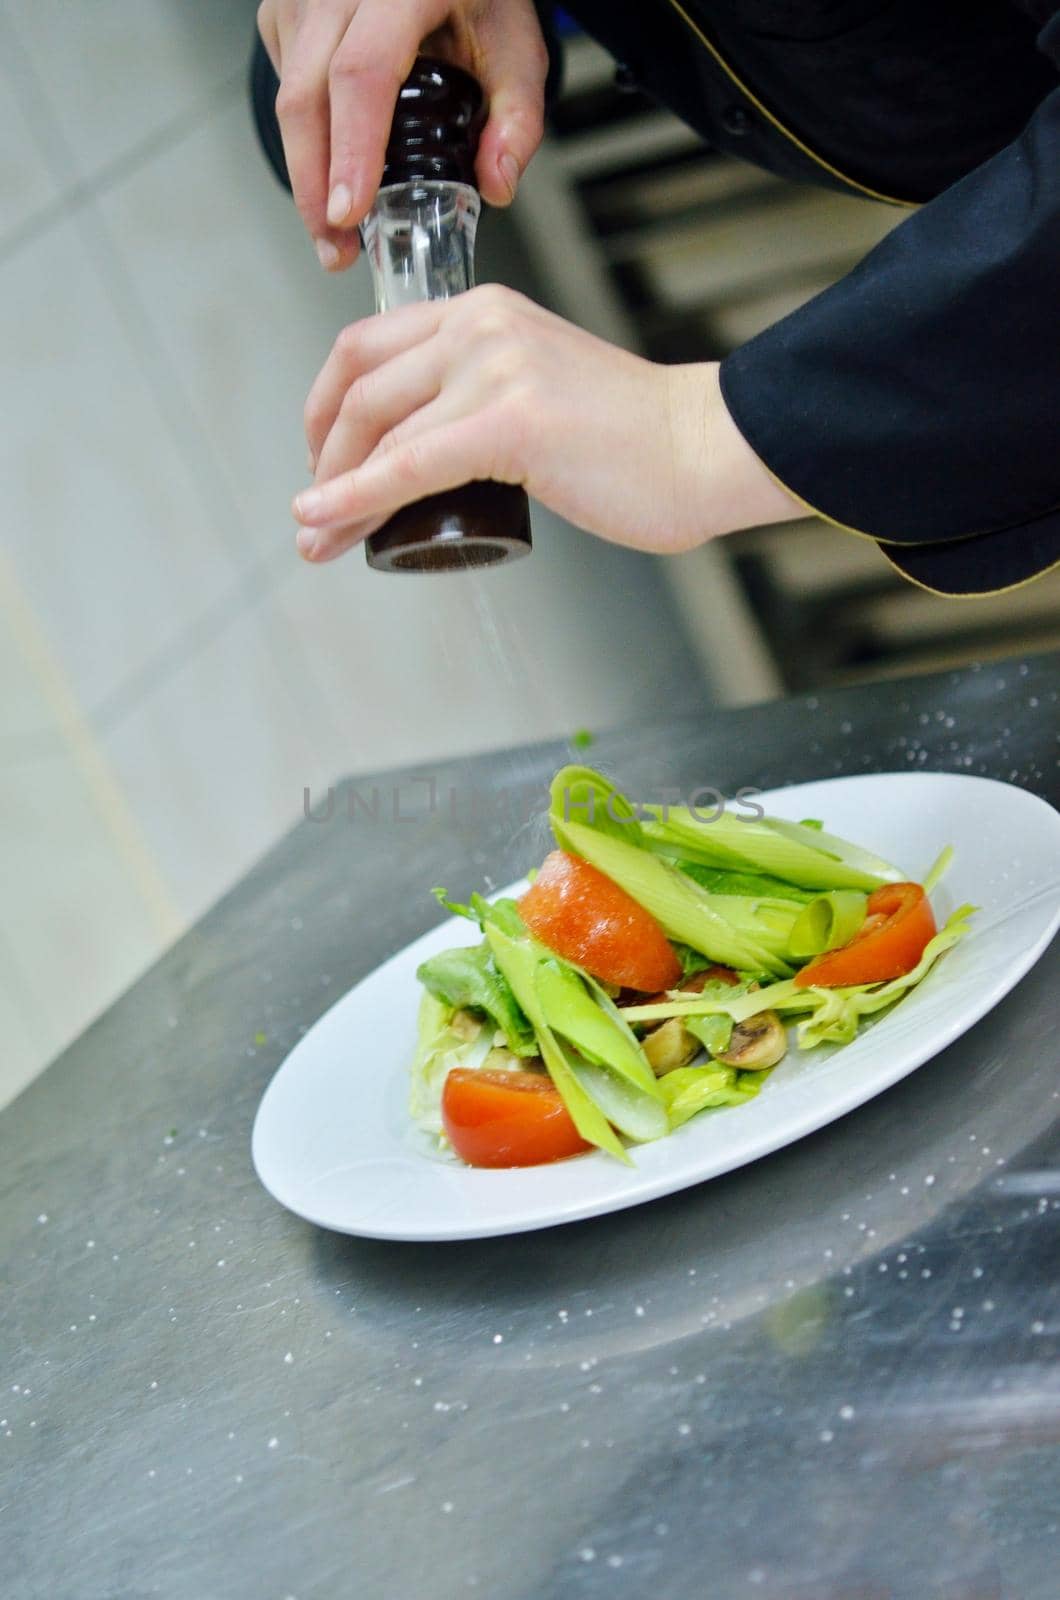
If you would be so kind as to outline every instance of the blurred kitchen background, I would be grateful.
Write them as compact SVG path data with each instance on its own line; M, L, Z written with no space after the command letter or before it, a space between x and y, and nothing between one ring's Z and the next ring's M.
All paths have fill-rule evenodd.
M339 327L372 308L365 273L328 280L255 145L244 88L256 7L242 0L0 0L0 482L0 1104L8 1099L301 816L305 787L320 796L335 777L652 717L662 707L691 710L1052 646L1060 642L1060 573L1018 593L981 602L946 603L901 583L869 544L809 521L739 536L667 563L608 548L536 509L534 558L505 572L408 581L368 573L360 555L317 571L295 558L288 500L306 478L301 402ZM481 231L480 276L514 283L601 334L665 361L716 358L810 296L854 263L902 214L878 205L791 186L706 150L678 122L618 81L608 57L574 39L552 132L510 216L487 215Z

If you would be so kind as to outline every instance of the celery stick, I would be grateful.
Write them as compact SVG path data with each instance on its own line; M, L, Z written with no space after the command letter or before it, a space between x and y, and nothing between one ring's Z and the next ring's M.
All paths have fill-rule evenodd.
M824 832L776 818L745 819L724 813L709 823L683 807L664 808L648 805L643 808L653 820L644 822L643 834L652 849L663 850L706 866L734 870L751 870L779 878L804 889L824 890L846 888L869 890L905 877L899 869L855 845Z
M946 846L929 869L923 880L922 886L926 894L930 896L951 864L954 858L954 851L952 846Z
M865 919L867 898L864 893L854 890L834 890L818 896L806 905L792 927L789 942L789 955L802 961L848 943L860 929Z
M499 969L504 973L519 1003L534 1027L546 1067L578 1131L585 1140L607 1151L626 1164L631 1164L628 1154L607 1119L574 1074L568 1058L551 1030L537 993L534 974L540 961L529 940L513 939L494 923L487 922L485 932Z
M791 969L769 946L740 932L712 907L713 897L666 862L618 838L575 822L560 823L554 816L553 827L560 845L589 861L619 885L656 918L668 936L692 946L714 961L740 970L781 976Z

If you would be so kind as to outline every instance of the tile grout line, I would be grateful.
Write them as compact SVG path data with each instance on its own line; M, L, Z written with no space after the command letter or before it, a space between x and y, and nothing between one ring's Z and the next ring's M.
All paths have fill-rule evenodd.
M228 627L270 593L275 580L267 575L267 563L253 567L249 575L229 588L165 647L110 692L90 710L91 723L99 733L106 735L115 731L136 707L165 685L183 665L222 636Z
M167 943L183 931L184 922L174 902L168 886L142 836L124 790L95 739L76 696L18 584L7 555L0 550L0 615L16 648L53 711L56 722L99 815L131 873L147 909L156 934Z
M126 334L133 354L210 524L225 529L244 526L239 506L215 458L209 439L199 431L193 406L156 335L153 324L96 202L98 191L93 187L85 192L71 219L94 253L102 286ZM47 94L15 32L0 12L0 37L6 37L8 61L16 57L19 70L12 74L27 119L53 175L62 182L73 167L72 157L53 116L42 117L41 108L48 108ZM277 570L261 555L242 563L238 556L248 548L250 541L223 535L244 601L238 611L262 598L277 583ZM227 78L219 89L199 103L202 115L186 128L188 137L232 97L245 78L243 73ZM175 645L163 654L164 667L145 672L156 691L184 664ZM133 708L129 698L118 689L104 711L110 730ZM312 677L297 629L287 626L286 653L296 658L305 677ZM182 638L198 636L199 647L224 633L225 621L203 628L193 625ZM204 493L199 466L206 461L216 495ZM166 148L164 144L128 167L131 173ZM32 96L21 92L25 84L33 86ZM126 174L113 175L108 188Z
M0 238L0 265L94 199L104 195L158 156L194 135L201 123L236 99L244 88L246 74L242 70L220 81L190 106L186 112L176 116L87 176L74 176L68 148L39 115L37 104L21 93L17 73L8 75L32 134L59 190L53 201L34 212L9 233ZM18 53L23 72L29 77L34 70L19 41L12 44L13 29L0 12L0 36L6 36L10 54Z
M71 219L93 250L101 284L130 343L131 351L155 399L155 403L211 525L219 521L224 529L243 525L242 515L207 437L200 432L192 404L157 337L153 323L95 201L104 188L87 188ZM250 541L226 541L235 571L235 611L226 618L218 605L201 617L137 676L144 695L162 688L196 652L223 635L229 623L279 587L279 564L259 555L245 565L237 558ZM14 58L33 94L23 95L17 72L13 74L26 118L53 173L61 182L73 167L71 154L50 110L47 94L13 28L0 11L0 38L7 36L9 62ZM199 103L199 116L188 121L167 147L192 134L228 103L245 82L245 72L233 75ZM127 684L113 691L99 709L90 712L91 722L109 733L115 730L139 703L135 686ZM163 130L128 155L128 166L118 170L122 157L108 168L106 190L166 150ZM284 632L284 653L307 682L317 683L300 635L281 607L278 616ZM202 488L198 464L204 458L218 493L216 504L226 507L222 517ZM181 645L195 642L189 655L181 655Z

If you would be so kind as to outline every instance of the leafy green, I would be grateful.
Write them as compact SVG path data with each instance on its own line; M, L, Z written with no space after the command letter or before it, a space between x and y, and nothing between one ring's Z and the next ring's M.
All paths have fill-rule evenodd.
M710 958L703 955L690 946L679 941L671 941L675 953L681 965L682 971L682 978L686 979L699 973L712 965Z
M441 1099L445 1078L454 1066L480 1066L490 1048L490 1041L485 1032L475 1041L466 1041L450 1030L452 1008L426 990L422 995L418 1016L418 1038L411 1069L409 1108L412 1119L424 1130L438 1136L442 1135Z
M796 887L779 878L760 873L711 867L695 861L676 860L679 869L710 892L723 895L788 900L801 904L807 903L812 897L810 892Z
M725 1052L730 1046L733 1027L732 1019L724 1014L686 1019L684 1027L704 1045L711 1056L717 1056Z
M431 892L441 905L453 913L475 923L484 931L487 921L500 926L513 937L521 937L526 931L515 901L509 898L502 898L492 902L476 892L472 894L469 904L465 905L449 899L447 890L436 886Z
M665 1075L660 1081L672 1126L680 1126L705 1109L743 1103L758 1093L760 1083L740 1081L749 1079L751 1075L738 1073L731 1067L708 1066L679 1068Z
M449 949L427 959L417 968L417 977L427 990L453 1010L465 1008L485 1012L504 1034L509 1049L519 1056L537 1055L537 1046L532 1027L516 1001L509 984L497 968L488 946L484 943L474 947Z

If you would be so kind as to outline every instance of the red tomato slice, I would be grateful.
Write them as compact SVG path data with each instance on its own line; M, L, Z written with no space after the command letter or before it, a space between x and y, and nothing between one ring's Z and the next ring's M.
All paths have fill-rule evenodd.
M907 974L917 965L927 944L937 931L933 912L922 886L912 883L894 883L874 891L867 901L866 918L860 930L848 944L824 954L802 969L794 979L795 985L832 987L878 983Z
M658 922L618 885L584 859L562 851L553 851L546 858L532 886L519 901L520 914L532 934L554 952L603 981L650 993L672 987L680 980L682 967Z
M447 1136L457 1154L469 1164L481 1167L519 1167L556 1161L591 1148L580 1136L553 1082L544 1074L530 1071L453 1068L446 1077L442 1098L442 1120Z

